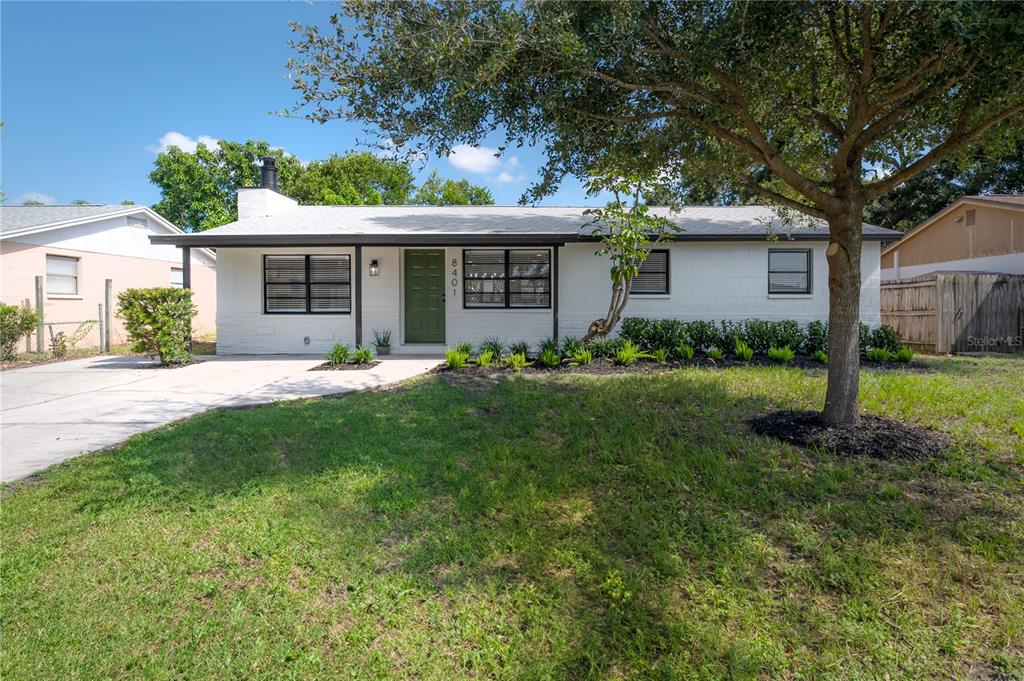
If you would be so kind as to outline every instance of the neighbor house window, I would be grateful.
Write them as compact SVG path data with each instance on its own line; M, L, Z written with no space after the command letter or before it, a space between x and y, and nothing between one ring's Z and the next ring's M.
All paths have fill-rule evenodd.
M967 209L965 213L965 222L966 226L974 226L976 223L976 209Z
M78 258L60 256L46 255L47 290L48 294L65 295L78 295Z
M551 250L506 249L502 250L487 249L483 250L467 250L463 251L464 275L464 308L549 308L551 304Z
M669 251L666 249L650 250L646 259L641 265L637 276L632 282L631 294L669 294Z
M811 250L800 249L782 250L771 249L769 253L768 290L769 294L811 294Z
M183 288L183 268L171 267L170 282L170 286L173 288Z
M351 268L350 255L264 255L264 312L270 314L346 314L351 312Z

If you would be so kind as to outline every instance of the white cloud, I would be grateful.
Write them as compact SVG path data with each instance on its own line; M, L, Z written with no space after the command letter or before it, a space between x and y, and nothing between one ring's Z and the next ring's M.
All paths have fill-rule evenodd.
M171 147L177 147L187 153L194 153L200 143L210 149L216 149L219 140L213 137L201 134L198 138L194 139L182 133L174 131L169 131L160 138L158 144L147 146L146 149L153 153L164 153Z
M30 201L34 202L38 202L49 205L56 204L56 199L54 196L45 194L38 192L28 191L30 192L25 192L13 200L12 205L23 204Z
M517 156L512 156L506 161L506 165L511 168L516 168L519 164L519 160Z
M495 155L499 150L488 147L476 147L465 144L461 144L454 147L448 157L448 161L457 168L474 173L486 173L498 167L502 163Z
M503 171L495 178L497 182L502 183L506 183L514 181L516 179L512 175L505 171Z

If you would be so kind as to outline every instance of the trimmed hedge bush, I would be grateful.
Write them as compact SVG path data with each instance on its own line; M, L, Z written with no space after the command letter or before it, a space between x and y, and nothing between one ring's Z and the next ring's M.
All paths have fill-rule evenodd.
M134 352L158 355L162 364L184 363L190 360L191 326L192 319L197 313L197 307L192 303L192 289L180 288L135 288L126 290L118 294L118 317L124 321L129 340L130 349Z
M17 344L23 337L34 331L38 320L34 311L28 308L0 303L0 359L6 361L15 360Z
M828 351L828 323L815 320L805 325L793 320L766 320L722 321L718 323L700 320L688 322L670 319L651 319L631 317L623 320L619 336L622 340L631 342L643 351L649 352L659 348L675 348L686 345L705 352L710 348L735 348L738 341L748 346L758 355L766 356L770 348L788 348L801 355L810 356ZM859 330L860 353L879 348L895 353L902 347L902 340L897 330L885 325L873 330L861 323Z

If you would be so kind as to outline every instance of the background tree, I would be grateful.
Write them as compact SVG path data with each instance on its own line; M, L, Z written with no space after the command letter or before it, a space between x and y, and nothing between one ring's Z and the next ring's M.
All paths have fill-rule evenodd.
M829 368L823 418L832 424L858 420L859 355L858 336L863 209L869 203L978 140L1006 144L1020 139L1024 92L1024 21L1021 2L981 3L791 1L770 3L716 1L567 3L550 1L405 3L400 0L352 0L323 34L316 26L298 27L297 56L290 64L305 116L321 122L340 117L366 121L402 148L426 146L441 154L501 130L510 144L542 145L548 157L540 178L524 198L538 199L553 190L567 173L586 178L592 166L617 167L620 174L655 179L669 173L737 187L829 225ZM883 176L870 178L866 168L882 168Z
M982 147L974 146L964 158L947 158L886 194L868 203L865 212L866 220L870 223L906 232L962 196L982 194L1024 194L1024 141L1018 141L1007 156L994 157Z
M249 140L240 143L221 140L215 149L210 149L201 143L193 153L186 152L177 147L171 147L157 156L149 179L161 190L161 199L153 208L160 214L186 231L202 231L237 219L237 191L239 187L257 186L260 178L261 157L268 155L276 157L280 185L287 185L301 169L301 163L295 158L261 140Z
M72 201L71 200L71 205L90 205L90 202L88 200L80 199L76 199Z
M40 201L31 199L22 202L21 205L24 206L40 206L47 205Z
M494 201L491 192L485 187L471 184L467 179L459 180L443 179L435 169L417 190L412 202L419 205L449 206L454 205L493 205Z
M383 204L398 205L407 203L414 188L414 177L407 163L381 158L370 152L349 152L343 155L334 154L325 160L309 162L299 173L282 187L284 193L307 205L346 205Z

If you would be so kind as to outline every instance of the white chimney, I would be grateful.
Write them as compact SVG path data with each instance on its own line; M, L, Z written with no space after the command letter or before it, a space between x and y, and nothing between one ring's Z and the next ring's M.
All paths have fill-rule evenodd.
M261 186L252 188L239 188L237 195L238 219L242 220L252 217L262 217L278 214L298 207L297 201L277 192L277 175L275 159L270 156L264 156L261 171Z

